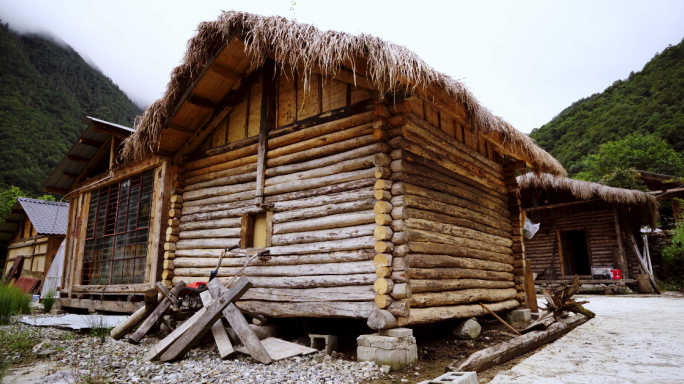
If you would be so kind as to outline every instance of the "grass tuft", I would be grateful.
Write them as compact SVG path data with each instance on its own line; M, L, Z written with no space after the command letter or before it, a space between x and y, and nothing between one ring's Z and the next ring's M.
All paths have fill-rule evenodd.
M6 325L10 324L13 316L19 314L26 314L30 313L30 304L32 299L30 295L25 294L17 287L5 285L0 285L0 325Z
M54 305L56 301L56 293L54 289L50 289L47 293L46 297L42 299L43 303L44 311L45 313L49 313Z

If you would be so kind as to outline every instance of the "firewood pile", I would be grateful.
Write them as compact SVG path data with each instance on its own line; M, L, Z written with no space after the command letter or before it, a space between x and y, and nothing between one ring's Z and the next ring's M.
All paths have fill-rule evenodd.
M544 290L544 296L547 301L546 305L539 318L520 333L524 333L539 329L545 328L564 317L569 312L584 315L589 318L594 318L596 314L582 306L590 302L586 301L578 301L571 298L579 291L580 285L579 277L576 274L572 283L564 283L563 287L554 290L550 289Z

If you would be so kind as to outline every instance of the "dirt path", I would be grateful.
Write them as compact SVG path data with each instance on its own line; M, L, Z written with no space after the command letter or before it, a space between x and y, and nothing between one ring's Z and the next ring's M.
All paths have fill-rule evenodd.
M489 384L524 383L564 384L569 383L681 383L684 379L684 298L669 296L578 296L589 300L588 308L596 313L597 317L556 341L509 370L499 373Z

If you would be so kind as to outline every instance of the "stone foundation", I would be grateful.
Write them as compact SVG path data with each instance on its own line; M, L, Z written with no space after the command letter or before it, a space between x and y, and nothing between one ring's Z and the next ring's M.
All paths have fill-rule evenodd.
M357 361L373 361L379 366L387 365L393 370L397 370L402 369L416 362L418 357L416 340L412 335L412 330L405 328L399 328L384 332L387 336L378 334L366 335L362 335L357 338ZM393 334L398 336L390 336Z

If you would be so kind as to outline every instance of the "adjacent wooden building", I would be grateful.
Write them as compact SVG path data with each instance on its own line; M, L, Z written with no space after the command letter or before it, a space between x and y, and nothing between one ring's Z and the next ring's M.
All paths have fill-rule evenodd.
M33 288L38 289L46 274L59 247L66 235L68 204L20 197L15 203L0 224L0 241L6 244L7 256L4 265L5 276L9 274L7 282L14 283L20 277L38 280Z
M226 11L216 22L201 23L182 62L175 70L163 98L152 104L138 121L135 132L125 141L121 155L125 162L113 176L86 187L78 183L70 187L70 266L62 294L67 305L80 305L78 295L117 297L142 294L159 278L169 287L180 282L207 281L224 248L239 245L241 250L224 258L218 277L226 283L254 253L268 248L271 257L256 260L243 271L254 285L237 304L244 312L273 317L334 317L367 319L374 328L424 323L485 314L476 301L488 302L493 310L510 309L526 303L524 249L516 172L525 168L562 176L565 172L560 164L523 134L479 104L465 85L432 69L410 50L368 35L355 36L335 31L326 32L282 18ZM134 184L140 186L140 202L149 200L149 207L140 203L136 225L120 197L132 193ZM136 258L133 274L125 281L119 280L120 259ZM119 236L128 236L123 257L119 257ZM106 270L89 263L110 263Z
M639 191L608 187L600 184L547 175L537 176L530 173L518 177L522 210L531 221L541 225L532 239L525 239L526 256L533 273L538 273L537 283L550 283L571 279L577 274L584 283L607 283L603 280L592 278L592 267L608 267L621 270L623 280L608 282L614 284L634 283L634 275L640 273L637 258L632 245L635 240L640 250L643 246L640 230L643 226L655 227L658 216L658 201L651 194Z

